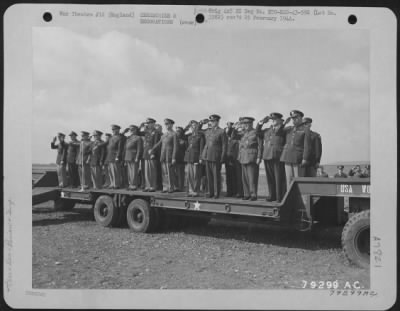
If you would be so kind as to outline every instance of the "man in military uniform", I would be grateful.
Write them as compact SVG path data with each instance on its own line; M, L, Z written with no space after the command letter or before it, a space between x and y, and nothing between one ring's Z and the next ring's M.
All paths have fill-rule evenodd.
M290 117L285 121L284 126L292 120L294 125L286 127L284 129L286 135L285 144L280 160L285 163L285 169L287 188L288 190L293 177L305 177L305 168L310 161L311 147L311 142L310 131L308 127L304 126L302 119L304 115L301 111L294 110L290 112Z
M184 130L185 133L191 127L191 133L187 135L188 146L185 152L184 160L186 164L188 175L188 195L194 197L199 195L200 189L202 173L201 169L200 158L202 152L204 147L205 141L204 133L201 131L199 121L191 120L188 126Z
M208 185L207 190L206 197L211 197L218 198L220 194L221 186L221 163L225 160L226 152L227 140L226 136L225 131L218 126L219 124L220 116L215 114L209 117L209 119L212 127L205 131L205 145L202 154L202 162L205 161L207 180Z
M275 201L279 202L282 200L286 190L285 171L284 164L280 159L285 142L286 136L283 123L282 114L275 112L266 117L257 124L256 131L259 136L262 140L262 159L263 159L265 168L269 195L266 201ZM269 128L262 130L262 126L270 120L272 120L272 124Z
M79 150L79 141L77 140L77 136L76 132L72 131L69 135L70 137L70 143L68 143L67 153L67 157L66 158L67 164L66 168L69 179L69 184L72 188L76 188L80 186L78 167L76 163Z
M59 187L64 187L68 186L68 182L66 172L66 164L67 150L68 146L65 141L65 134L61 133L58 133L57 137L56 137L54 137L52 142L51 143L51 149L57 149L57 156L56 161L57 167L57 171ZM57 144L56 145L57 138L58 138L59 143Z
M120 185L121 188L128 188L129 183L128 180L128 172L125 166L124 157L124 148L126 144L126 140L127 138L124 134L127 132L122 132L124 133L120 133L121 139L122 148L122 152L121 157L119 162L120 178L121 178Z
M243 197L242 176L241 170L242 170L240 162L238 161L239 147L239 143L241 136L238 132L238 130L233 127L234 123L229 121L225 130L227 137L227 153L225 165L226 179L227 196L230 197L234 196L238 198Z
M348 174L351 177L362 177L362 171L360 165L356 165L355 167L351 168Z
M131 125L128 130L130 132L130 136L127 137L124 149L124 159L127 172L129 185L128 188L130 190L136 190L139 186L139 169L140 161L142 157L143 153L143 143L142 139L139 135L139 127L135 125Z
M89 161L90 160L89 156L91 152L91 142L89 136L89 132L85 131L81 131L81 140L79 144L78 142L79 148L79 152L77 158L77 163L80 177L81 185L81 191L92 187L91 176L90 166Z
M244 194L243 196L243 200L249 200L249 199L253 201L257 200L257 185L258 173L259 165L261 161L261 142L258 136L256 131L253 127L254 118L250 117L242 117L242 123L244 127L244 132L239 144L239 152L238 159L242 166L242 174L243 190Z
M105 143L103 147L103 157L102 164L103 162L102 172L104 184L103 182L103 188L107 188L110 187L111 182L108 170L107 151L109 141L113 134L107 133L105 135Z
M94 189L102 189L102 170L104 155L104 148L105 142L101 140L102 132L97 130L92 133L94 139L91 144L89 159L91 175L92 184Z
M348 177L347 174L346 175L343 171L344 167L343 165L338 165L340 166L337 166L338 171L334 176L334 178L346 178Z
M106 160L108 164L108 170L110 181L110 185L108 188L112 189L116 189L120 188L122 183L121 172L121 163L123 159L123 148L124 148L122 136L120 133L120 125L112 125L111 127L113 136L109 140L107 147L107 156Z
M177 143L176 158L176 162L174 166L175 170L176 182L176 190L181 192L185 191L185 160L184 162L185 153L188 144L187 139L184 133L184 129L183 128L178 126L177 128L176 126Z
M317 169L317 172L316 177L322 177L327 178L330 176L324 171L324 167L320 165Z
M369 178L370 176L370 164L369 164L365 165L365 167L363 171L362 169L361 176L361 177L365 178Z
M177 142L177 136L175 131L173 131L173 124L176 123L172 120L168 118L164 120L166 131L167 132L162 135L160 140L150 149L149 149L148 153L151 154L157 150L161 146L160 159L162 171L163 193L167 192L171 193L175 191L177 187L176 184L176 176L174 166L176 164Z
M311 148L310 161L307 166L305 176L308 177L315 177L318 166L319 166L322 154L322 143L320 134L311 130L311 128L313 120L308 117L304 117L303 120L304 125L310 129Z
M144 146L143 153L145 169L144 174L145 183L145 187L144 191L154 192L157 187L157 176L158 172L157 167L157 162L158 162L156 150L152 150L155 144L157 144L160 139L159 131L156 130L155 127L156 120L152 118L147 118L146 122L141 124L140 128L143 128L146 124L146 128L140 132L140 136L144 136Z

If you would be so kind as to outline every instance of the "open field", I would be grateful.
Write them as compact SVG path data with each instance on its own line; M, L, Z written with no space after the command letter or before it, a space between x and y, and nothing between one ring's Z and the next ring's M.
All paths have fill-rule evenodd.
M369 270L359 268L348 264L341 250L340 241L340 233L339 229L318 231L314 235L294 233L278 227L212 220L209 225L151 234L132 233L128 228L103 228L94 222L91 206L79 205L69 212L54 212L49 202L33 207L33 288L69 288L162 289L268 289L301 288L304 281L338 281L341 288L348 280L352 285L356 280L365 288L369 288Z

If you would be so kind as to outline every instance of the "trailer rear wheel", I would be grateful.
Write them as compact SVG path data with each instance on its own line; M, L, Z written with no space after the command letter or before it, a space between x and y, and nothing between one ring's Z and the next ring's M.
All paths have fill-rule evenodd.
M343 250L345 254L349 261L359 266L364 268L368 268L370 264L370 210L365 210L354 215L348 220L342 232L342 244Z
M112 197L111 197L107 195L103 195L99 197L98 197L95 203L94 208L94 215L96 222L102 226L107 227L117 226L119 219L119 214L118 210L114 204Z
M55 200L54 201L54 210L57 211L68 211L73 209L75 205L75 201L71 200L59 198Z
M142 199L135 199L128 205L127 212L127 222L129 227L135 232L151 232L155 230L158 222L157 219L157 214L154 208L150 206L149 202Z

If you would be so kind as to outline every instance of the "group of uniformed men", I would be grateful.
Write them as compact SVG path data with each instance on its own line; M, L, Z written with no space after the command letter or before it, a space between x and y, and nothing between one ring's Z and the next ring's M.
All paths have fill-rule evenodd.
M322 150L321 138L319 134L310 130L312 118L304 118L304 114L298 110L293 110L285 121L282 114L274 112L258 122L254 129L254 117L241 117L238 122L228 122L225 130L219 127L220 116L215 114L201 121L191 120L185 128L179 127L173 129L174 121L170 119L164 119L165 133L152 117L138 126L131 125L121 133L121 126L111 125L112 134L105 133L106 140L101 139L103 132L96 130L91 135L85 131L81 131L81 141L77 141L77 134L72 131L69 135L71 139L67 144L64 133L58 133L58 145L55 136L50 147L58 150L56 162L60 187L79 187L83 190L90 188L98 189L102 188L140 190L152 192L158 190L165 192L185 191L187 185L188 196L198 196L203 189L206 197L219 198L221 190L221 166L225 162L226 174L227 196L233 196L247 200L257 200L259 164L264 161L269 192L268 201L281 201L293 177L315 176L321 158ZM185 183L185 165L188 173ZM266 123L270 123L270 127L262 128Z

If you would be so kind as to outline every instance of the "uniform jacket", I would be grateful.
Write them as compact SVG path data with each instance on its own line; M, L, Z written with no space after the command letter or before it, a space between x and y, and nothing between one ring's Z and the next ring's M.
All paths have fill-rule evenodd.
M226 155L228 165L233 165L233 161L234 162L238 160L239 152L239 144L241 137L242 136L237 133L235 133L233 134L228 136L227 139L227 157Z
M100 140L101 141L95 141L91 142L90 153L90 159L89 161L91 166L98 166L103 164L104 154L104 147L106 143L105 142Z
M286 134L283 126L275 128L272 126L269 128L262 130L262 124L257 124L256 129L257 133L262 140L262 160L279 160L281 156L285 144L286 138Z
M169 163L173 161L171 160L176 160L177 150L178 146L177 145L177 137L176 132L172 131L170 132L168 131L162 135L160 140L153 146L153 151L161 146L160 157L160 162L165 162Z
M76 163L79 165L82 165L82 161L83 159L83 164L87 164L87 160L88 160L91 153L91 146L92 142L90 141L82 141L78 143L73 143L79 145L79 151L77 157Z
M213 128L205 130L205 145L203 149L202 155L202 159L204 160L216 162L222 162L225 160L227 143L227 137L225 131L219 127L213 129Z
M176 162L179 164L184 164L185 153L188 146L188 142L185 136L181 138L178 138L177 136L177 147L176 158Z
M315 165L316 163L320 163L320 161L322 154L322 143L320 134L316 132L310 130L311 143L312 149L311 147L310 163L311 165Z
M203 132L199 131L195 131L187 136L188 138L188 144L187 148L185 152L184 161L188 163L198 163L200 159L201 153L203 152L205 141L205 137Z
M146 129L145 131L140 132L140 135L144 137L143 144L143 158L146 160L151 160L151 155L147 152L151 149L153 149L152 154L156 156L157 158L158 154L156 148L152 148L160 141L160 134L157 130L153 129L153 130Z
M66 157L67 143L63 142L63 143L56 144L52 142L51 143L51 149L57 149L57 153L56 164L60 165L62 160L66 165Z
M347 174L343 173L340 175L338 174L340 173L336 173L334 176L334 178L347 178L348 177Z
M111 163L115 162L118 157L118 161L122 161L123 155L124 143L124 139L121 134L111 136L107 144L107 154L106 161L107 163Z
M79 141L75 141L77 142L72 142L68 143L66 159L67 163L76 163L77 158L79 150Z
M142 137L141 137L137 135L132 135L126 138L126 140L124 150L124 160L127 161L139 161L141 158L143 154L143 142Z
M261 159L261 141L255 129L250 129L252 130L245 131L239 143L239 152L238 159L241 164L257 163L257 159Z
M310 161L311 149L311 141L310 132L309 128L301 124L296 126L283 127L286 135L286 140L281 157L280 161L287 163L296 164L300 164L303 160Z

